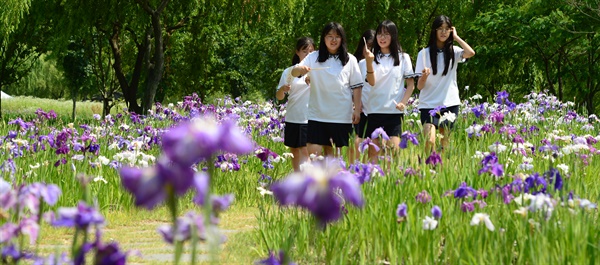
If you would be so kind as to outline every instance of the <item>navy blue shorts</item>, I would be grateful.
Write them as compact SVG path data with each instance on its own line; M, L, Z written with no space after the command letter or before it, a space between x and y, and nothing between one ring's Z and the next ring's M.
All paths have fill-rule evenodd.
M447 120L443 121L442 124L439 123L441 116L448 112L451 112L455 114L457 119L458 119L459 106L458 105L456 106L452 106L444 108L438 113L431 117L429 111L433 109L420 109L420 120L423 125L427 123L432 124L436 127L436 129L440 127L440 126L451 129L454 127L455 122L451 122Z
M367 136L370 137L374 130L375 130L381 126L389 137L395 136L400 137L402 130L402 123L404 115L402 114L368 114Z
M308 134L307 141L308 143L326 146L332 146L339 147L348 146L350 136L352 133L352 124L335 123L321 122L310 120L308 122Z
M353 124L354 131L356 135L360 138L364 138L369 135L365 134L365 132L368 118L362 111L360 114L360 120L358 124Z
M302 124L287 122L285 122L284 133L284 145L293 148L305 147L307 143L307 136L308 124Z

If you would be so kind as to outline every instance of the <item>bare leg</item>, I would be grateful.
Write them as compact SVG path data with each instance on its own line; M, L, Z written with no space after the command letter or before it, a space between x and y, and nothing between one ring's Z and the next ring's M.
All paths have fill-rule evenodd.
M354 140L354 145L348 147L348 155L349 163L351 164L355 162L356 160L360 159L360 156L359 145L363 140L363 139L359 137L355 137Z
M447 150L448 146L449 146L449 142L450 130L446 128L442 127L440 127L440 132L443 136L443 138L441 140L442 149Z
M300 164L304 163L307 160L308 156L308 152L306 147L301 147L299 148L290 148L290 150L294 157L292 159L292 165L294 169L294 171L298 172Z
M331 146L323 146L323 147L325 154L326 157L333 157L337 154L334 153L334 148Z
M322 156L323 154L323 146L321 145L308 143L307 146L307 150L309 155L314 154L318 156Z
M423 127L423 132L425 139L425 150L426 154L430 153L435 149L436 131L436 130L434 125L430 123L426 123Z
M369 146L368 153L369 151L369 159L370 163L375 164L378 162L378 156L380 151L376 151L376 150L373 146ZM380 139L379 138L377 139L373 139L373 143L382 149L384 148L382 144Z

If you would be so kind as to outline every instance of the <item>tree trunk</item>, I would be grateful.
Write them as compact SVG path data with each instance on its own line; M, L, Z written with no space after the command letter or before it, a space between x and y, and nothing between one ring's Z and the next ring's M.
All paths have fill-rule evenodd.
M72 103L73 101L72 110L72 122L75 122L76 112L76 95L75 93L72 97Z
M142 104L144 114L145 113L152 108L152 107L158 86L162 78L164 67L164 55L163 44L162 27L160 17L161 14L155 11L152 15L152 23L154 38L154 52L152 62L149 66L149 71L147 76L146 85L143 101Z
M120 23L116 21L113 25L113 33L109 40L110 45L114 58L113 68L126 103L129 111L137 113L142 113L142 108L137 102L137 91L145 57L147 48L150 44L149 40L150 28L144 33L144 37L142 43L136 43L137 49L137 56L132 76L130 81L128 81L125 75L122 64L123 64L122 53L119 44L119 36L121 29Z

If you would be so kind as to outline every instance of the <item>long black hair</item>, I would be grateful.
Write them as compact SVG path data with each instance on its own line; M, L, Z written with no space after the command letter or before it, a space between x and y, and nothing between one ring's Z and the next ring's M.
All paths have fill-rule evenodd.
M453 26L450 18L444 15L442 15L435 18L434 22L432 24L428 47L429 48L430 60L432 68L432 72L435 76L437 73L437 54L438 50L437 43L437 29L441 27L445 22L449 28L452 28ZM448 38L445 42L442 51L444 55L444 70L442 74L444 77L448 72L448 70L451 63L454 68L454 62L453 35L454 34L450 33Z
M296 52L300 51L310 46L313 46L314 49L314 41L312 38L308 37L305 36L298 39L296 45L294 55L292 61L292 65L296 65L296 64L300 63L300 59Z
M325 37L331 30L335 30L341 38L340 42L340 46L338 49L336 54L340 60L343 66L349 61L349 57L347 51L347 45L346 36L345 32L343 28L339 23L335 22L328 22L323 29L320 37L318 62L322 63L326 61L329 57L329 53L325 41Z
M363 50L364 50L365 42L375 41L375 30L371 29L369 29L364 32L363 33L358 43L358 45L353 55L356 57L357 61L364 59Z
M386 20L381 22L377 28L376 32L376 36L384 32L384 29L390 34L391 40L389 47L391 55L394 59L394 66L398 66L400 63L399 53L402 53L402 49L398 41L398 33L396 25L390 20ZM381 48L378 43L378 41L374 41L373 50L374 55L375 53L375 62L379 65L378 57L381 52Z

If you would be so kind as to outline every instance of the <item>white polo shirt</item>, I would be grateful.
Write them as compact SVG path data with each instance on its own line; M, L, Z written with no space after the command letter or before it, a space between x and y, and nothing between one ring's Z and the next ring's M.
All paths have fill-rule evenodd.
M308 74L310 78L310 90L308 114L308 120L312 120L321 122L351 124L352 122L353 103L352 96L353 93L352 88L356 88L361 87L363 83L360 72L357 60L352 54L348 54L349 60L345 66L342 66L341 62L337 57L332 56L322 63L318 62L318 51L314 51L305 57L299 65L317 69L311 70Z
M379 54L378 57L379 64L373 61L373 67L376 81L375 86L370 89L367 104L368 114L400 114L405 112L396 109L396 105L394 101L400 103L405 93L404 81L406 76L412 75L414 74L411 61L409 55L405 53L400 53L399 56L400 62L398 66L394 66L394 58L389 54Z
M290 84L290 89L288 93L288 99L286 107L285 121L288 122L302 124L308 124L307 112L309 97L309 85L306 84L305 79L306 75L299 78L291 76L292 66L284 70L281 77L278 85L277 90L282 86L286 84Z
M420 92L418 109L432 109L443 105L447 107L459 105L461 104L457 83L457 69L458 63L462 63L463 60L462 55L464 50L458 46L454 46L454 58L453 65L449 66L448 72L445 76L441 76L444 70L444 55L441 51L437 53L437 74L433 76L433 70L428 77L424 87ZM424 67L423 64L425 60L426 67L431 68L431 63L429 57L429 48L424 48L418 54L415 72L421 73Z
M367 100L368 102L368 95L369 91L371 88L370 84L366 81L367 70L366 67L366 61L367 60L363 59L359 61L359 68L361 72L361 76L363 81L363 85L361 95L362 111L366 116L368 112Z

